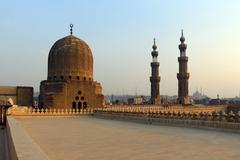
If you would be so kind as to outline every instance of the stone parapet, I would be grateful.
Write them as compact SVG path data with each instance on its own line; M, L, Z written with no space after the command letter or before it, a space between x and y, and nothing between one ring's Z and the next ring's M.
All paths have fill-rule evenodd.
M94 110L94 117L98 117L110 119L122 120L140 122L140 123L155 124L168 125L188 127L214 129L235 132L240 133L240 112L236 114L235 115L232 111L227 114L223 111L215 112L217 111L209 112L194 112L186 111L182 112L170 111L153 111L146 112L139 110L134 111L130 112L117 110L113 111L109 111L102 109Z
M129 106L129 105L122 106L118 105L113 105L115 106L107 106L106 108L102 108L96 109L94 110L112 111L114 111L119 112L117 111L126 112L141 112L145 113L152 112L158 112L162 111L169 112L167 111L174 112L218 112L222 111L226 112L227 108L227 106L225 105L218 105L200 106L184 106L180 105L166 106L148 105L133 105Z
M69 116L86 115L92 115L93 111L92 109L80 109L82 110L76 109L66 109L68 108L60 109L53 108L47 109L36 109L24 107L12 107L8 109L7 114L7 115L18 116Z
M7 135L9 151L9 156L10 160L49 160L49 158L47 156L41 149L31 138L26 132L18 121L13 118L15 117L8 116L7 119Z

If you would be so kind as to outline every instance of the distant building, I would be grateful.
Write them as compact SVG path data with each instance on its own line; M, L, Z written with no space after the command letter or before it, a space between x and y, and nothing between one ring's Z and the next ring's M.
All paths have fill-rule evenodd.
M72 29L73 25L70 25L70 35L56 41L52 47L49 53L48 60L48 73L47 80L43 80L40 85L40 90L39 103L40 107L59 108L64 108L81 109L97 107L103 107L104 103L104 96L102 93L102 88L100 83L94 81L93 76L93 56L90 48L87 43L80 39L72 35Z
M144 104L145 100L144 101L144 97L132 97L134 98L129 98L128 101L128 105L140 105Z
M193 94L191 98L193 102L193 103L198 104L209 104L210 98L206 95L201 92L200 93L197 89Z
M208 98L208 96L202 93L197 90L193 93L192 98L192 99L196 100L194 99L198 100Z
M224 105L228 104L228 101L226 99L222 99L216 98L218 99L210 99L209 104L210 105Z
M0 86L0 103L4 103L8 101L9 98L11 98L14 105L23 106L33 106L33 87L21 86Z

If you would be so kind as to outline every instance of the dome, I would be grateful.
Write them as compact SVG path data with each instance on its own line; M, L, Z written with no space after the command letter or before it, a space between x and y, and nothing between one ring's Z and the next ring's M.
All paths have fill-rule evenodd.
M91 50L87 43L80 39L72 35L69 35L55 42L51 49L49 53L48 60L48 80L64 80L68 79L73 80L75 79L80 80L92 80L93 78L93 58Z

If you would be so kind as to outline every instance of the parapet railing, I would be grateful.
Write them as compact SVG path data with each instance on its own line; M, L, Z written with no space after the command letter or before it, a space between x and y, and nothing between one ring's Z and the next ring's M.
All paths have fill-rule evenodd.
M117 106L109 106L105 108L99 108L94 110L98 110L108 111L125 112L142 112L144 113L165 111L166 112L170 111L171 112L215 112L226 111L227 106L226 105L222 105L204 106L180 106L182 105L170 106L166 107L160 106L140 106L135 105L131 106L119 106L115 105Z
M93 114L99 114L116 116L137 117L141 117L150 119L167 119L188 120L192 120L211 121L232 122L240 123L240 110L239 112L235 114L231 111L227 114L226 112L221 110L219 111L213 111L203 110L205 111L197 110L194 111L190 110L174 110L176 111L168 110L148 110L132 109L134 108L128 109L119 109L121 108L113 110L106 109L102 109L98 108L100 109L95 109Z
M23 107L17 107L15 108L9 108L7 112L7 115L22 116L68 116L85 115L92 115L93 113L93 109L73 109L61 108L63 109L57 108L43 109L38 109Z

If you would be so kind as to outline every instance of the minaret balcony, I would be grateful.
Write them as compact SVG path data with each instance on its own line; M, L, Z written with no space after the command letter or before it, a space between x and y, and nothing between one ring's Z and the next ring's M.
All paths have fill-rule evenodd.
M152 75L150 78L151 83L152 82L160 82L160 78L161 80L160 76L154 77L156 76L153 77Z
M159 62L151 62L151 67L158 67L159 66Z
M184 61L188 61L188 57L186 56L180 56L182 57L178 57L178 62Z
M189 79L190 75L189 73L177 73L177 78L180 79Z

